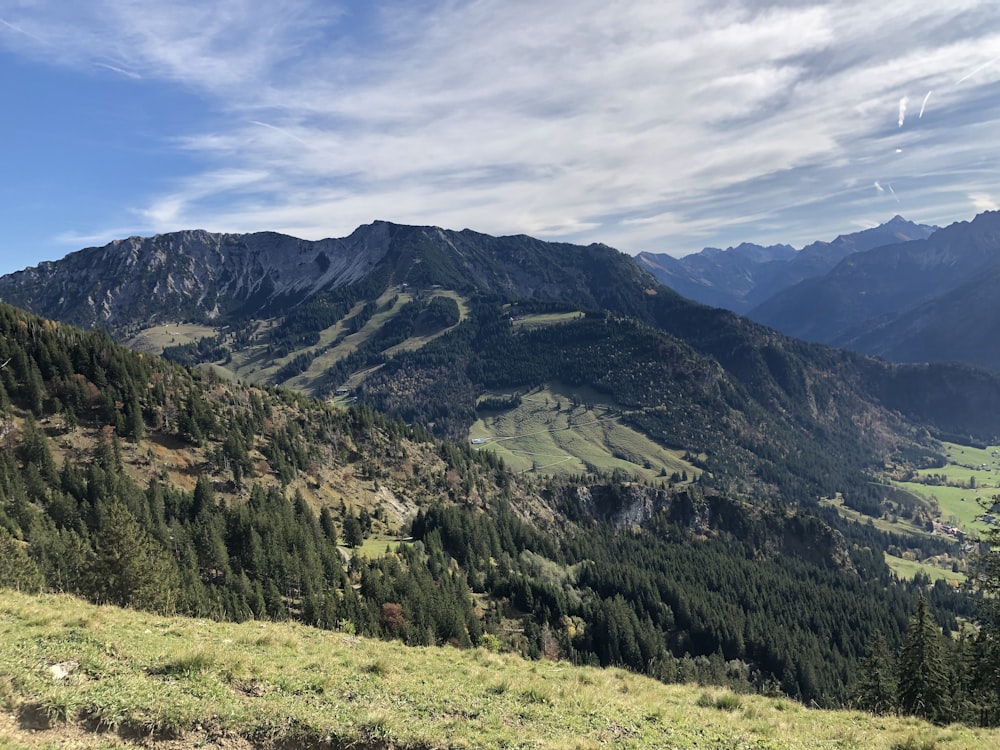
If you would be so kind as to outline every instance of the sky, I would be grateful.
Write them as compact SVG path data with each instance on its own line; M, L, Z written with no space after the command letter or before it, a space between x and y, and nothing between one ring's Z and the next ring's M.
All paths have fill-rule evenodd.
M686 253L743 242L803 244L876 225L895 215L942 226L998 207L1000 198L1000 4L994 0L761 2L700 0L345 0L176 0L0 0L0 275L119 238L193 228L227 232L278 231L309 239L345 236L359 225L380 220L580 243L602 242L627 252Z

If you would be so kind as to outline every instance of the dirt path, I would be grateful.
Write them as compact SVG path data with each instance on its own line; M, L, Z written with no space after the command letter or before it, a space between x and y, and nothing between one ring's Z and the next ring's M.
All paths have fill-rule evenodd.
M125 750L137 748L155 748L159 750L194 750L198 748L218 748L222 750L251 750L254 746L243 738L235 737L211 737L203 733L195 732L178 739L156 739L148 737L126 738L112 732L95 732L75 724L57 724L45 729L29 728L15 716L6 712L0 712L0 748L33 750L37 748L48 750L55 748L67 748L71 750Z

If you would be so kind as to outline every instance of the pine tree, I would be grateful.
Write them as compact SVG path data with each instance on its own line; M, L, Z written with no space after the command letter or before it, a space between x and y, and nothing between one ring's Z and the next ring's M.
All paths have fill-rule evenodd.
M361 546L363 542L363 536L361 526L357 518L352 515L348 515L343 522L343 540L346 545L353 548Z
M173 561L145 530L141 528L124 503L113 499L106 510L95 540L96 557L92 569L92 592L97 601L164 612L172 611L176 596L177 580Z
M926 601L922 595L918 602L917 611L911 619L899 655L899 686L898 691L899 707L904 713L916 715L938 723L944 723L950 716L948 671L945 664L942 637L929 611Z
M975 558L972 579L977 590L984 594L980 601L979 621L980 631L975 643L976 663L976 680L975 695L980 711L980 722L989 725L1000 723L1000 525L990 525L981 542L981 552ZM984 509L988 509L1000 502L1000 496L994 495Z
M39 591L44 584L44 579L36 564L27 553L24 543L12 538L5 528L0 527L0 587L7 587L32 593Z
M337 544L337 533L332 512L328 507L324 507L321 511L319 521L320 527L327 539L332 544Z
M857 705L861 709L876 714L887 714L895 712L897 704L896 694L897 690L896 667L886 639L881 632L877 632L870 642L866 654L860 665L861 672L856 694Z

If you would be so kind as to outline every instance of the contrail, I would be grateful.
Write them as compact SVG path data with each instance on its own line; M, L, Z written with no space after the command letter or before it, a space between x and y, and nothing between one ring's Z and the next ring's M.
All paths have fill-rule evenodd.
M93 62L95 66L104 68L111 71L132 79L141 79L142 77L140 74L109 64L98 62Z
M902 127L904 123L908 101L908 97L905 96L900 99L899 103L898 116L898 127Z
M896 200L897 204L900 203L900 202L893 189L891 185L891 183L887 183L888 190L889 190L895 200Z
M972 71L956 81L956 85L961 83L982 70L996 62L1000 60L1000 56L995 57Z
M1 18L0 19L0 24L13 31L24 35L40 43L45 44L44 40L34 34L27 32L22 28Z
M928 100L932 92L930 89L925 96L922 103L918 117L918 119L922 118Z
M310 146L306 141L292 133L282 128L260 121L252 120L251 123L259 126L273 130L306 146Z

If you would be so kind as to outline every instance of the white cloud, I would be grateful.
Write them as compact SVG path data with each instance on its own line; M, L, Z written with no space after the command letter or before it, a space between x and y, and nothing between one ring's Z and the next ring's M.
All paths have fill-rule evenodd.
M984 193L971 193L968 197L977 213L985 211L996 211L1000 209L996 200L991 195Z
M373 218L603 241L631 250L695 250L684 242L800 241L833 235L875 210L873 186L894 184L916 220L937 221L988 194L987 174L998 167L991 138L999 108L968 107L971 98L997 82L1000 10L994 3L967 0L946 4L833 0L810 6L693 0L615 4L586 0L538 3L525 0L330 5L319 0L271 3L231 0L209 4L104 0L67 12L65 2L41 2L7 7L0 1L0 46L70 66L98 66L152 83L165 80L198 91L215 116L212 126L174 134L171 144L207 166L133 206L140 229L156 231L192 226L232 230L277 229L314 237L342 234ZM920 116L903 127L909 97L923 97ZM959 186L971 168L983 170L974 185ZM935 104L923 117L931 89Z

